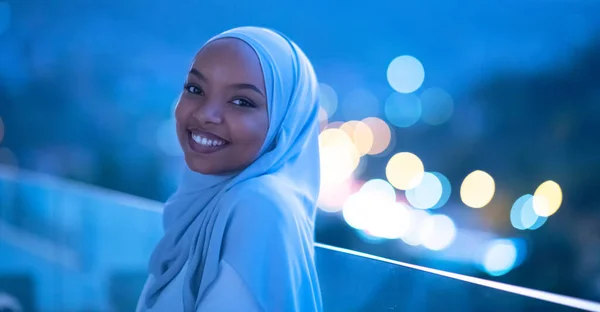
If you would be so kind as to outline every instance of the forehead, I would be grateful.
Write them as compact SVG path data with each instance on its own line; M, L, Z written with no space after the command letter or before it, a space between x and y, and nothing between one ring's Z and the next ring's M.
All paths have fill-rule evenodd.
M259 59L253 48L245 42L236 38L222 38L213 41L204 46L196 55L193 62L192 67L201 71L203 75L208 76L219 81L229 81L232 83L252 83L264 89L264 79Z

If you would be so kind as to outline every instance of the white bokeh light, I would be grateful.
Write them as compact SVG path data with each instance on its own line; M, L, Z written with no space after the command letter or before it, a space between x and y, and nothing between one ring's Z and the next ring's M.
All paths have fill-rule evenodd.
M510 271L515 265L517 261L517 249L513 241L506 239L498 239L491 242L487 247L483 257L482 263L483 267L487 273L493 276L498 276L503 275Z
M396 200L396 196L394 188L390 183L382 179L373 179L368 181L361 187L360 191L364 194L368 194L369 197L375 198L375 200L390 203L394 202Z
M445 249L453 243L456 236L456 228L454 222L448 216L439 214L437 215L432 215L423 220L419 230L419 238L423 246L431 250L437 251Z
M351 138L342 130L333 128L324 130L319 136L320 159L321 175L321 183L326 186L334 185L342 183L349 178L359 165L360 159L359 153Z
M419 246L422 242L420 238L420 229L423 223L430 215L426 210L410 209L410 225L408 229L400 238L407 244L413 246Z
M547 217L541 217L537 215L534 209L534 196L530 194L525 194L517 199L514 203L511 209L510 214L510 221L514 228L521 230L525 230L527 229L534 230L542 226L546 222Z
M344 218L348 225L358 230L364 230L368 228L369 222L370 212L368 209L369 204L366 197L361 192L357 192L357 193L350 195L344 203L342 213Z
M403 93L411 93L420 88L424 80L425 76L424 68L420 61L412 56L404 55L395 58L389 65L387 71L387 80L391 87L398 92Z
M405 204L394 202L387 202L372 206L370 210L370 215L368 219L369 223L367 225L366 230L372 235L380 238L393 239L399 238L407 232L410 227L411 222L409 209ZM370 199L374 199L371 196Z
M411 205L416 208L423 209L428 209L433 207L439 202L442 197L443 193L443 187L441 182L436 175L428 172L425 172L421 181L415 188L410 189L406 191L406 198Z

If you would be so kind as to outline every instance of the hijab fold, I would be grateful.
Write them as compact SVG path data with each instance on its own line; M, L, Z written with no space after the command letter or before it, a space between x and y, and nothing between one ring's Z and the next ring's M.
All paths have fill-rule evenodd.
M266 311L285 309L283 299L265 300L278 287L309 285L321 305L317 279L312 256L315 208L319 188L318 119L317 81L311 63L294 42L274 31L257 27L240 27L222 33L208 40L206 44L222 38L236 38L245 42L256 52L262 68L267 96L269 128L257 159L241 172L220 176L200 174L185 168L179 188L165 204L163 216L164 235L152 254L149 264L149 272L155 279L149 287L145 301L146 308L152 307L163 290L188 262L188 269L184 278L184 291L183 298L185 311L193 311L209 285L214 281L222 255L225 235L242 235L245 243L259 246L272 255L274 267L263 268L266 254L258 252L243 253L234 251L227 253L227 257ZM248 222L259 220L269 220L279 213L294 214L296 228L289 230L282 228L280 234L295 233L292 244L276 240L264 246L265 237ZM281 296L299 296L291 289L283 290L289 293ZM277 274L257 273L261 270L273 270ZM266 281L256 281L262 276L269 276ZM303 298L291 298L289 302L297 302ZM297 248L291 248L298 237ZM279 218L272 218L276 222Z

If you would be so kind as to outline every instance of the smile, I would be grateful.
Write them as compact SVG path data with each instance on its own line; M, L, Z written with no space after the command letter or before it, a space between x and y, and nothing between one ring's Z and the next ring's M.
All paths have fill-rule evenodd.
M204 154L212 153L220 150L226 147L230 143L212 134L194 129L195 130L188 131L189 142L189 146L191 150L197 153Z
M199 144L205 146L213 147L220 146L226 144L226 142L222 140L214 139L207 138L197 134L191 133L191 136L194 141Z

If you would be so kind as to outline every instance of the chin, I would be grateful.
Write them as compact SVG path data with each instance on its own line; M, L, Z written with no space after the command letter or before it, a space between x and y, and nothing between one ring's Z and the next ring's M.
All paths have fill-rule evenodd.
M221 174L221 172L217 167L213 165L209 162L205 160L194 158L196 157L190 157L186 155L185 160L186 163L189 169L193 171L201 174L210 175L214 175Z

